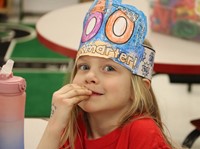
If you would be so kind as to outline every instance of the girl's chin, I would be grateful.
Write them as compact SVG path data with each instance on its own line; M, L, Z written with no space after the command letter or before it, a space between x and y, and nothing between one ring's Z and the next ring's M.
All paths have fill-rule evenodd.
M95 106L98 106L93 104L94 103L89 102L89 100L86 101L83 101L78 104L79 107L84 111L90 113L90 112L94 112L96 109L97 107ZM96 107L96 108L95 108L95 107Z

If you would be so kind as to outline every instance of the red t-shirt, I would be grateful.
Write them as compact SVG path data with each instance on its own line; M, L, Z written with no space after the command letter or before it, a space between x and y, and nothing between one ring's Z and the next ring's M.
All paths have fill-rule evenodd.
M75 145L75 149L170 149L170 148L165 141L160 130L156 124L155 123L153 119L149 118L143 118L136 120L132 121L121 128L116 129L110 133L98 139L94 139L92 140L87 139L87 133L84 124L80 120L79 124L80 130L81 132L80 137L77 137Z

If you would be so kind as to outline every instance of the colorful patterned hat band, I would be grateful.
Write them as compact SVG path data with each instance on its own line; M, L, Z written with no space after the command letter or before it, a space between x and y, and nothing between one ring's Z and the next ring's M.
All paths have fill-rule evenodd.
M150 48L143 46L143 44L147 31L147 23L146 18L142 11L139 10L133 6L125 4L121 4L121 0L95 0L89 11L86 15L84 22L83 31L80 45L79 50L77 54L77 59L81 56L86 56L84 55L101 57L105 58L109 58L130 70L134 74L144 77L150 80L152 75L155 51Z

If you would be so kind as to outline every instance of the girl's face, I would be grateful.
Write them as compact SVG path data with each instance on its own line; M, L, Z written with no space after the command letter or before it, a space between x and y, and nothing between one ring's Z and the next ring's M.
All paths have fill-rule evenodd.
M78 60L76 64L77 70L77 72L74 78L73 83L76 84L83 86L87 88L92 91L92 95L86 100L82 101L79 105L85 112L91 113L102 112L106 111L127 110L127 108L131 106L131 89L132 91L131 82L131 72L122 66L116 63L109 59L102 58L96 57L83 56L78 59Z

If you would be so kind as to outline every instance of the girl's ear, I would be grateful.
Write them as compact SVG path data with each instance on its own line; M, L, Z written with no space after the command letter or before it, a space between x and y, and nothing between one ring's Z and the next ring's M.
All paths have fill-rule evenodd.
M143 78L143 80L147 88L150 89L151 84L150 80L149 80L145 78Z

